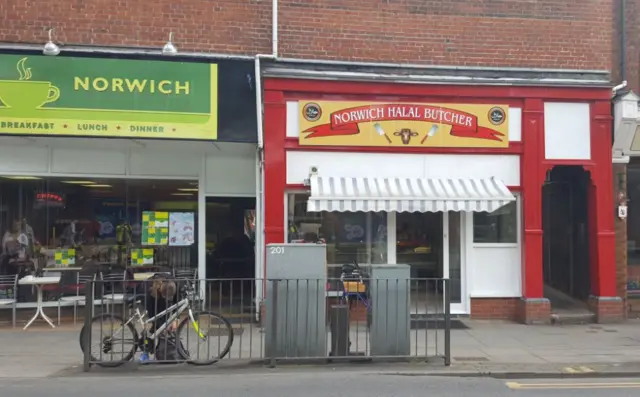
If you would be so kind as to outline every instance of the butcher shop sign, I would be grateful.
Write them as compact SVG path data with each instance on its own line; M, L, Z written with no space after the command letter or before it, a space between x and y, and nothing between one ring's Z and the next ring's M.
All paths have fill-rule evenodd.
M508 131L508 106L495 104L413 103L379 103L316 101L299 101L300 145L339 146L375 146L481 148L505 148L509 146Z

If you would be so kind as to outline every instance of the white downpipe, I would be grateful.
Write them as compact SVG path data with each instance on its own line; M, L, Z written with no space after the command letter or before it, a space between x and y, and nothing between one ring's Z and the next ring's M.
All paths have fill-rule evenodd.
M198 185L198 194L197 198L198 204L198 220L198 248L197 252L198 260L198 274L201 302L204 304L209 297L206 296L206 283L205 281L207 277L206 270L206 261L207 257L206 252L206 182L206 154L202 154Z
M256 191L255 262L255 275L256 279L255 288L256 293L255 300L256 320L259 320L260 305L264 297L263 295L264 263L265 252L264 237L264 163L263 156L264 134L262 86L261 67L260 59L276 60L278 56L278 0L272 0L272 54L256 54L254 60L256 88L257 136L256 171Z
M254 301L255 309L255 318L258 322L260 312L259 308L263 298L263 290L264 268L263 264L264 254L264 192L263 188L264 184L264 174L262 164L262 151L257 149L256 156L256 189L255 234L255 297Z

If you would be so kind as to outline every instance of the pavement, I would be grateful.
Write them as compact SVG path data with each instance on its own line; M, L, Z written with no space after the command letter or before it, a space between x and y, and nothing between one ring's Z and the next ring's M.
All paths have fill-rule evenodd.
M452 330L452 365L446 368L441 359L425 359L416 357L408 363L377 362L365 364L325 364L318 366L340 372L361 371L408 377L434 376L453 377L489 377L509 379L627 377L640 376L640 320L631 320L621 324L601 325L528 326L504 322L464 320L470 329ZM88 375L81 372L82 358L78 343L79 326L64 326L53 329L38 324L27 330L17 329L0 329L0 378L56 378L92 376L156 376L223 373L273 373L274 370L248 362L263 359L264 334L256 326L246 327L235 338L230 358L212 366L194 367L186 365L140 366L132 364L115 370L95 368ZM426 334L422 331L412 331L412 352L422 355L425 351L431 354L442 349L443 332L431 330ZM279 364L274 371L281 373L304 372L308 365L293 366ZM359 340L360 349L366 350L366 340L360 340L363 331L352 331L352 346Z

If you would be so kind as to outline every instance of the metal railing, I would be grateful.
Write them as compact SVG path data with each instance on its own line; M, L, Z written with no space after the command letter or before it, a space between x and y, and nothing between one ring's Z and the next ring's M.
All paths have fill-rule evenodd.
M137 313L143 314L153 300L151 292L154 280L132 281L95 280L86 284L86 306L84 324L80 339L84 355L84 368L87 372L92 365L115 366L137 359L140 351L145 350L152 355L151 363L173 363L208 364L219 361L260 363L272 366L282 362L316 362L374 360L425 361L437 358L449 366L451 357L450 281L446 279L413 278L409 279L214 279L208 280L162 279L176 285L179 291L175 301L163 301L158 295L156 312L189 296L189 306L171 321L177 328L171 332L163 331L154 339L149 327L161 328L167 317L143 326L137 318L121 326ZM261 285L265 296L255 296L256 285ZM204 289L205 297L197 295Z

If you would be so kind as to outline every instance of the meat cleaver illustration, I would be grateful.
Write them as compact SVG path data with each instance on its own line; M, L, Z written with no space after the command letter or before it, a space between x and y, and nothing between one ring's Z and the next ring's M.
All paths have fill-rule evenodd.
M430 129L427 133L423 138L420 143L421 144L423 144L426 140L427 138L432 137L435 135L439 127L435 124L433 124Z
M384 136L389 144L392 144L392 140L391 139L382 128L380 124L375 122L374 127L376 131L380 136Z

